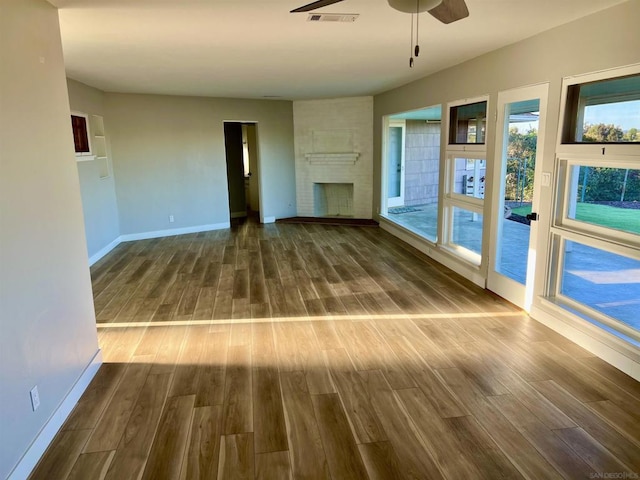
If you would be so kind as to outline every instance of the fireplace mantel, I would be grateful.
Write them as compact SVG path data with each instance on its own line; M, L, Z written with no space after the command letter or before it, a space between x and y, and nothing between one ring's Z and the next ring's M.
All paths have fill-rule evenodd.
M304 155L308 163L312 165L322 164L327 165L355 165L360 155L360 152L346 152L342 153L309 153Z

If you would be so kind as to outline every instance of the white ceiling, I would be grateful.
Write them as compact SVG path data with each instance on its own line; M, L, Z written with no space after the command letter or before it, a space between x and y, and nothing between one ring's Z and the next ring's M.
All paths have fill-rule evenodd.
M554 27L619 3L624 0L466 0L470 13L468 18L445 26L427 13L420 15L420 56L411 70L408 65L410 50L410 15L392 10L385 0L350 0L318 10L327 13L359 13L360 17L353 23L308 23L306 14L290 14L289 10L309 2L304 0L48 0L59 8L63 48L68 76L104 91L245 98L280 97L287 99L306 99L377 94Z

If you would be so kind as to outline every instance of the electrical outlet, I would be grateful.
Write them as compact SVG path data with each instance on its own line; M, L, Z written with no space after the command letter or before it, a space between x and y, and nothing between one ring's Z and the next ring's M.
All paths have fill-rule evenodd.
M172 223L174 222L174 217L173 215L169 215L169 222Z
M30 392L31 403L32 405L32 409L34 412L38 409L40 405L40 401L38 389L37 385L33 387L33 388Z

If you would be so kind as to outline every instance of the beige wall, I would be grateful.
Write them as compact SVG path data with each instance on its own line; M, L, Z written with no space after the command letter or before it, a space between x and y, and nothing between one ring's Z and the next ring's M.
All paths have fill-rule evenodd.
M229 221L229 207L223 125L225 121L256 122L261 193L261 216L278 218L295 215L295 179L293 153L293 130L292 103L285 101L247 100L106 93L105 98L106 117L110 136L122 235L210 225L222 226ZM169 215L173 215L175 222L169 223Z
M98 161L77 162L77 166L80 182L87 246L89 257L96 255L101 250L107 247L119 237L120 233L113 169L111 167L111 176L104 178L100 178L100 166ZM70 107L72 111L104 116L104 92L67 78L67 80ZM109 135L108 120L104 119L106 123L105 130L108 142L110 138ZM110 153L109 144L106 152Z
M0 8L0 160L0 406L0 478L6 478L71 390L98 350L77 170L69 118L69 105L56 8L43 0L2 0ZM29 392L35 384L39 387L41 406L34 413L31 408Z

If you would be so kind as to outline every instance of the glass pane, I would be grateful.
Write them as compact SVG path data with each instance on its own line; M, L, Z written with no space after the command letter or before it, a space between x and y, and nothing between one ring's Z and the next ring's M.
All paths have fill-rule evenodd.
M565 257L562 275L561 293L566 296L595 310L618 320L636 329L640 329L640 265L640 260L629 258L574 242L567 241Z
M483 218L482 214L475 213L468 210L457 207L453 207L452 243L465 248L481 256L482 242Z
M539 120L539 99L507 104L506 109L508 124L505 128L508 138L506 149L502 154L502 181L501 190L503 194L501 201L500 210L504 214L499 218L497 250L495 271L524 285L526 280L530 238L530 221L525 216L530 213L533 196L534 178Z
M487 101L452 107L450 109L450 117L449 144L485 144L486 119Z
M388 161L388 198L393 198L401 196L400 187L401 189L402 147L402 137L403 131L402 127L389 127L389 134Z
M572 172L569 202L567 217L572 219L604 227L634 233L640 235L640 169L611 168L582 166L574 166Z
M563 136L563 143L617 143L640 142L640 75L633 75L624 77L580 84L569 87L567 98L567 111Z
M454 158L454 178L453 193L484 199L485 184L486 162L484 159L476 159Z
M437 241L439 176L441 123L434 119L435 115L434 109L427 109L416 112L411 112L411 115L422 116L430 115L428 121L422 118L405 118L405 144L404 187L402 200L393 206L389 205L387 218L409 230L433 242Z

